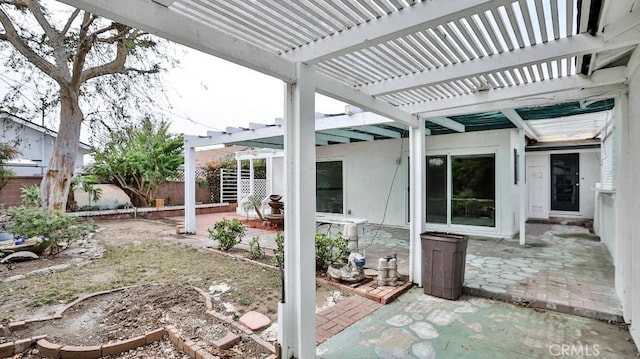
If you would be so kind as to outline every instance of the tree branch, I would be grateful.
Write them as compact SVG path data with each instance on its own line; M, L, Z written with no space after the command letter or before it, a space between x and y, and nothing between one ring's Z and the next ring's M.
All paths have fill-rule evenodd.
M93 78L109 74L121 73L125 70L124 65L128 54L128 50L123 40L121 40L117 45L117 51L116 56L114 60L108 63L90 68L85 70L81 72L79 79L79 83L83 83Z
M63 72L66 79L70 79L69 70L67 60L68 54L66 45L64 35L57 31L46 18L39 1L34 1L32 0L28 6L30 11L49 39L54 51L53 51L57 67L59 69ZM74 16L72 16L69 21L72 21Z
M91 34L89 34L89 28L95 18L91 13L85 12L79 35L78 47L76 50L76 54L73 61L72 82L73 83L78 85L86 81L83 77L83 70L85 63L86 56L87 56L94 44L99 34L105 32L118 28L114 22L109 26L102 28Z
M66 36L66 35L70 28L73 22L76 18L78 15L80 11L79 9L76 9L72 14L65 25L62 31L61 32L62 36Z
M11 20L4 11L0 7L0 23L3 25L5 32L0 38L9 42L14 46L16 50L24 56L39 69L59 83L64 83L64 76L59 69L38 54L24 42L24 41L19 35ZM8 1L13 4L20 1L0 0L1 1Z
M59 33L52 26L45 17L41 7L39 1L30 1L28 7L31 12L38 23L44 31L46 35L51 41L55 42L59 41L60 37Z

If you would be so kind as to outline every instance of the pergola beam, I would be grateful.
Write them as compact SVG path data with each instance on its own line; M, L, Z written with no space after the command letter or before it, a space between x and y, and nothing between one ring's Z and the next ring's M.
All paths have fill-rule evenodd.
M271 143L259 141L244 141L242 142L238 142L230 143L230 145L238 145L252 147L265 148L278 149L282 149L283 145L281 144Z
M497 108L508 108L529 106L533 103L545 104L564 99L568 101L582 99L586 96L596 96L603 93L603 89L592 91L585 91L588 89L626 83L627 77L626 67L620 67L604 69L594 72L590 78L579 76L574 76L557 79L541 81L524 85L510 87L450 98L426 102L400 107L409 112L414 113L426 118L430 117L449 116L467 113L475 113L495 110ZM546 98L533 99L528 103L524 103L523 99L542 96L548 94L554 94ZM504 103L500 107L496 107L495 103ZM566 91L577 90L570 95Z
M382 128L375 126L371 125L368 125L364 126L357 127L362 131L377 135L382 136L393 138L401 138L401 134L396 131Z
M426 120L428 121L449 129L461 133L465 132L465 126L462 124L449 118L443 117L435 117L433 118L427 118Z
M438 0L413 4L409 9L393 13L374 21L368 22L294 50L284 55L292 60L312 64L359 50L439 25L504 5L512 2L512 0Z
M169 7L178 0L151 0L154 2L164 6L168 8Z
M377 114L402 123L408 126L414 127L418 125L418 121L416 117L386 102L377 99L370 95L343 84L325 75L320 74L316 72L316 92L343 102L359 104L357 106Z
M535 132L517 112L515 109L505 109L501 111L516 127L525 131L526 136L539 142L539 137Z
M640 42L640 36L632 36L628 34L606 43L601 37L594 37L588 34L581 34L571 37L561 39L546 43L514 50L507 53L474 60L419 73L361 86L361 90L374 96L401 91L430 86L459 79L463 79L481 74L498 72L535 63L587 53L607 51L631 46Z
M356 139L366 141L372 141L374 140L374 136L354 131L342 129L329 129L327 130L323 130L322 133L334 135L343 137L348 138Z
M320 132L316 132L316 139L320 139L320 140L333 142L344 143L350 143L350 139L345 137L329 134L322 133Z

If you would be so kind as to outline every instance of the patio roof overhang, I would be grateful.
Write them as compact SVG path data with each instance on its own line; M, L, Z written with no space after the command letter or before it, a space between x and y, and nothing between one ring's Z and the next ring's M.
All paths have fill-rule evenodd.
M144 30L289 82L296 82L296 62L309 68L315 77L316 91L413 127L418 126L418 118L436 121L442 117L586 99L611 98L624 89L624 84L640 63L638 51L640 10L636 0L599 1L579 0L470 0L444 1L382 0L289 2L285 1L142 0L134 1L62 0L67 3Z

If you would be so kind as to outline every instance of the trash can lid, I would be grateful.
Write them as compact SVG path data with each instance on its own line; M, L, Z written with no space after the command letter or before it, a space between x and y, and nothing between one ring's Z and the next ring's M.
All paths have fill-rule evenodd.
M468 237L467 235L463 235L459 234L444 232L428 231L424 232L420 235L422 239L435 240L449 242L460 242L467 241Z

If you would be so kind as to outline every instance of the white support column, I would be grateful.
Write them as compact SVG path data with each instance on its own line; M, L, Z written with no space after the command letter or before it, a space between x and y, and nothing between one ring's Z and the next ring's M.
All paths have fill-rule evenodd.
M624 319L628 322L632 317L632 310L640 310L632 307L632 263L636 260L632 255L632 233L630 229L633 221L637 220L634 214L636 206L633 202L632 195L635 189L631 168L633 160L631 154L630 122L631 122L629 109L628 94L624 93L615 99L615 155L614 159L615 171L615 211L616 245L617 249L621 254L620 269L616 268L616 274L621 278L615 278L617 292L621 299Z
M184 196L185 208L184 213L185 233L194 234L196 233L196 221L195 198L195 148L185 146L184 175Z
M422 254L420 234L425 231L426 223L426 141L425 122L420 120L418 126L409 128L410 168L410 245L409 272L409 280L412 282L422 286Z
M285 186L286 190L285 221L285 281L286 299L284 313L280 312L278 321L283 323L283 333L278 333L284 358L316 358L315 346L316 325L315 316L315 210L316 206L315 187L315 164L316 160L315 145L315 86L312 74L306 65L297 64L296 69L297 83L286 86L284 149L285 153Z
M249 161L250 166L249 168L250 172L249 179L249 193L250 195L254 195L255 184L254 183L254 161L255 160L251 159Z
M267 188L267 196L271 195L273 192L273 157L269 156L266 160L266 168Z
M236 173L237 181L237 201L238 205L240 205L242 190L241 182L242 178L242 167L241 169L242 161L238 159L236 161L236 169L237 175Z
M518 171L518 181L520 197L519 207L520 217L519 241L520 245L525 245L526 239L526 231L527 209L526 203L527 201L526 172L526 158L525 151L526 141L524 128L519 128Z

